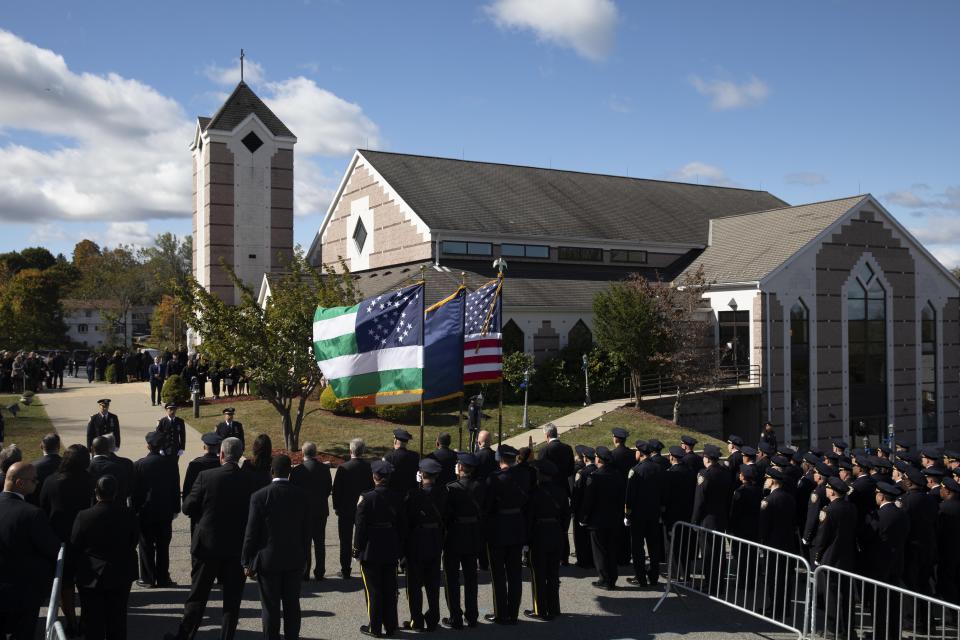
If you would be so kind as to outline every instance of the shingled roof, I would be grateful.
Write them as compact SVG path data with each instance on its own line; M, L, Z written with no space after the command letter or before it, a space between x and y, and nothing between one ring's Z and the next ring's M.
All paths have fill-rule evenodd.
M201 117L200 123L203 130L214 130L231 131L253 112L273 135L281 137L296 137L254 92L242 80L218 111L209 119Z
M527 236L628 240L699 245L707 244L708 220L717 217L781 207L786 203L768 192L501 164L362 150L361 154L431 229Z
M703 265L706 280L717 284L756 282L764 278L868 196L859 195L852 197L721 218L713 219L710 245L687 267L686 272L693 272Z

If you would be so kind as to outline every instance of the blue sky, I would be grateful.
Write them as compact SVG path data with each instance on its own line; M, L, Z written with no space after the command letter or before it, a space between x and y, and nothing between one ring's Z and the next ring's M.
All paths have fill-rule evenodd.
M190 140L196 116L212 114L235 83L237 51L246 49L250 83L298 135L295 240L307 247L355 147L636 176L763 188L794 204L871 191L948 265L960 264L960 74L960 3L945 0L922 2L630 2L607 0L490 0L483 2L237 2L42 2L7 4L0 16L0 166L0 252L40 244L67 254L82 236L104 243L147 243L156 232L190 232Z

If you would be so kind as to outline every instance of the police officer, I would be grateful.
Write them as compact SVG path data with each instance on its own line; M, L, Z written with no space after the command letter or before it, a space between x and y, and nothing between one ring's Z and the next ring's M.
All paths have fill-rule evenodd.
M93 439L100 436L111 436L113 441L113 449L119 449L121 443L119 422L117 416L109 411L111 400L108 398L104 398L97 401L100 408L99 412L90 416L87 427L87 445L88 449L92 448Z
M443 546L443 515L446 495L444 487L435 483L443 472L442 464L433 458L425 458L419 462L421 485L409 493L405 505L407 532L405 536L406 586L410 617L402 626L405 630L424 631L435 631L440 621L439 596L441 577L441 553ZM427 612L423 612L423 596L426 592Z
M581 515L581 523L590 530L593 555L599 578L591 584L598 588L610 591L615 590L618 572L616 541L616 529L622 528L623 500L625 493L625 479L614 465L612 452L605 446L596 447L595 465L598 469L587 478Z
M210 469L214 469L220 467L220 448L222 439L217 433L207 433L201 437L203 444L205 454L196 458L189 463L185 473L181 497L185 499L190 492L194 483L201 472ZM196 519L190 518L191 536L194 531L196 523Z
M443 559L443 573L449 618L443 618L441 622L447 628L460 629L464 626L475 627L478 622L478 557L483 551L483 536L482 507L484 503L485 483L479 480L476 473L479 462L476 456L470 453L459 453L457 466L458 480L448 484L446 488L447 498L444 505L445 533ZM460 600L460 574L461 570L463 574L464 597L462 608Z
M673 527L676 522L690 522L692 514L696 482L696 474L689 466L682 461L686 453L680 446L672 446L669 450L669 460L671 464L664 477L662 516L664 527L669 536L673 536ZM687 568L683 563L680 554L680 544L674 548L673 559L679 570L678 575L684 576Z
M939 506L935 498L927 492L925 476L915 467L907 467L900 473L902 477L901 486L905 491L898 504L910 520L910 529L905 550L903 581L906 588L924 595L932 595L931 583L935 563L938 556L937 551L936 524L939 512Z
M736 435L730 435L727 439L727 446L729 454L727 458L726 465L729 470L732 481L735 489L739 484L739 473L740 467L743 463L743 456L740 450L744 443L742 439Z
M139 554L140 558L140 582L148 586L164 587L173 585L169 572L169 547L172 537L172 522L180 510L180 492L179 469L175 459L160 454L161 436L156 432L149 432L145 437L149 454L135 463L135 478L132 505L139 518L140 526Z
M394 437L393 450L384 456L383 460L390 463L393 469L388 481L390 488L398 491L405 497L411 491L417 487L417 472L419 468L419 455L407 449L408 443L413 437L407 430L397 428L393 433Z
M234 420L235 412L235 407L228 407L223 409L222 413L225 419L217 424L215 431L222 439L233 437L239 439L245 447L245 443L243 427L241 422Z
M694 438L688 435L683 435L680 439L680 446L684 451L683 462L686 464L696 473L704 468L702 456L696 454L694 448L698 441Z
M796 506L794 498L787 492L783 490L783 484L788 480L778 468L769 468L766 472L765 488L770 491L762 501L759 519L759 543L789 553L797 553L795 521ZM761 578L770 591L774 612L786 611L787 603L789 596L787 580L782 577L787 575L787 559L783 556L779 556L766 564L766 575Z
M397 564L403 553L403 534L406 530L406 519L401 494L388 488L389 478L395 470L390 462L379 460L371 465L374 489L363 494L357 505L353 554L360 562L369 616L369 623L360 627L361 633L373 637L391 636L398 629L397 608L397 583L396 576Z
M158 443L160 453L167 456L182 455L186 445L186 429L184 421L176 415L177 406L174 402L165 404L166 415L158 421L155 431L159 438Z
M562 473L554 463L547 459L540 459L535 465L538 472L538 482L530 499L528 511L528 529L530 533L530 565L532 574L533 608L523 612L525 616L533 619L552 620L561 614L559 594L559 573L566 535L566 526L569 520L569 510L566 491L555 481Z
M858 518L857 507L847 499L849 488L839 477L833 476L826 481L826 498L829 503L819 514L820 523L813 545L813 560L815 564L820 564L847 571L854 571L856 567L856 534ZM840 600L839 607L828 607L824 614L827 628L846 628L845 637L853 638L853 615L850 615L849 580L845 575L839 575L836 582ZM822 589L827 587L826 579L818 587Z
M938 562L936 588L937 597L953 604L960 604L960 546L956 545L960 537L960 484L953 477L943 479L941 490L942 501L939 506L937 527L938 547L940 554Z
M659 578L660 564L663 560L663 533L660 521L660 509L663 499L663 472L659 464L651 459L652 449L647 441L640 440L636 441L636 457L637 463L628 473L625 497L625 524L629 524L634 575L626 579L628 583L637 586L655 585ZM649 556L649 568L647 564L647 552Z
M496 451L500 469L487 477L484 510L484 518L486 526L486 541L488 552L494 603L494 612L485 616L486 620L500 624L515 624L518 618L522 595L521 559L523 546L526 541L526 525L524 513L530 495L525 472L516 468L517 449L502 443Z
M829 478L835 475L833 468L821 461L816 461L813 478L817 485L811 493L808 503L804 525L801 535L801 540L806 549L811 549L814 541L819 523L819 513L827 505L826 492L826 483Z
M575 448L578 459L576 463L571 502L573 521L573 531L576 560L576 566L583 568L594 568L589 530L582 525L582 507L587 477L597 469L594 463L595 453L593 449L579 443Z
M617 427L612 430L614 447L610 450L613 457L613 467L619 471L625 484L629 471L637 464L634 450L626 446L625 442L629 434L625 429ZM614 529L614 540L618 565L626 565L630 563L630 529L622 523Z
M876 492L877 511L868 516L860 543L863 557L863 574L868 578L898 587L904 566L904 551L909 533L910 524L909 517L895 503L904 491L899 486L878 480ZM899 638L900 633L900 613L899 599L895 592L875 593L872 585L868 585L864 600L868 607L875 602L873 637L879 640ZM890 603L888 616L887 593Z
M763 496L762 488L757 485L753 466L741 466L738 479L739 486L735 490L732 496L727 530L730 535L750 541L756 542L759 534L759 520L760 506Z
M650 459L657 463L664 472L670 467L670 463L667 457L662 455L662 452L664 448L664 444L659 439L651 438L648 442L651 448L651 452Z
M726 530L730 499L732 491L732 481L727 470L719 464L720 450L716 445L708 444L703 447L702 463L704 468L698 472L692 517L693 524L721 533ZM723 538L713 537L702 550L705 570L709 590L713 590L719 587L721 579L725 572L724 565L725 554Z

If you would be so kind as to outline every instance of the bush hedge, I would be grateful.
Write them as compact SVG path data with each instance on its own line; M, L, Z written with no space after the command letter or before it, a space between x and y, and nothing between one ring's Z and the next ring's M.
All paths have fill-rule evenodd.
M333 391L332 387L327 385L320 394L320 402L321 408L339 415L348 415L354 413L352 405L349 400L342 400L338 399Z
M105 379L108 383L113 384L115 379L116 367L114 364L109 364L105 370Z
M165 381L161 390L161 398L165 404L171 402L179 404L189 401L190 395L186 383L180 375L175 374L168 377Z
M419 404L402 406L384 405L370 407L373 414L382 419L388 421L409 424L419 421L420 409Z

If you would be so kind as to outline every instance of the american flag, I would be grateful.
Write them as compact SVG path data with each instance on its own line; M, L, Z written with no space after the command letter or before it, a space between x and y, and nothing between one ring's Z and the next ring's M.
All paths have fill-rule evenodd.
M496 382L502 378L501 305L501 280L493 280L467 295L466 302L464 328L464 384Z

